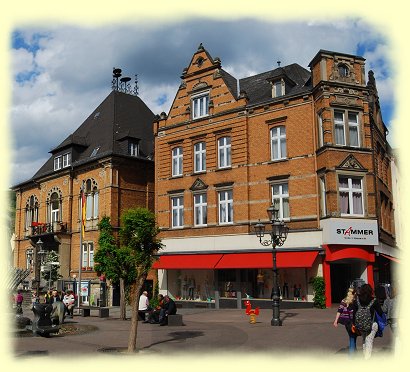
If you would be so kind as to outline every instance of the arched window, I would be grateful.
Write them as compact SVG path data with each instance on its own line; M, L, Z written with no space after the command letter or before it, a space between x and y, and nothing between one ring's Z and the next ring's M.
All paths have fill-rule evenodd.
M86 220L90 220L98 218L99 206L99 195L98 186L94 179L87 179L84 183L85 200L86 210ZM81 221L81 195L79 198L79 218Z
M56 187L55 187L48 193L47 204L47 216L48 220L47 222L54 224L60 222L62 222L62 194L60 190Z
M26 210L25 226L26 230L29 230L32 225L33 222L38 222L38 212L39 208L38 201L36 196L32 195L27 201L25 210Z

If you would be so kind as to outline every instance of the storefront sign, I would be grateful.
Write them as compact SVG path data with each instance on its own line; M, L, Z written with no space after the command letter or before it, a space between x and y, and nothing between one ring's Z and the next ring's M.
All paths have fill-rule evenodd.
M337 219L333 218L321 221L321 226L323 230L323 244L344 244L367 245L375 245L379 244L378 233L378 228L377 221L373 220L345 219Z

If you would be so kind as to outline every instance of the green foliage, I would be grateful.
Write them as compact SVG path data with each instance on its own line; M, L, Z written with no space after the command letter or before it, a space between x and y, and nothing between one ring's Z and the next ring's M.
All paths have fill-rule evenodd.
M128 259L133 262L138 271L137 276L146 275L152 266L153 260L153 255L163 246L157 237L159 230L156 224L155 216L152 212L145 208L137 208L125 211L121 217L121 227L120 234L122 246L126 247L128 249L129 255Z
M47 281L54 282L63 277L58 271L60 267L59 260L59 255L54 251L50 251L45 258L43 265L46 269L41 274L43 278Z
M324 278L318 276L313 278L310 281L313 287L314 295L313 302L314 300L314 306L318 308L326 308L325 284Z
M133 262L130 258L130 251L127 247L119 246L113 233L113 229L109 217L104 216L101 220L98 225L100 232L98 243L98 249L94 256L95 265L94 267L97 272L104 273L105 277L115 283L119 283L120 278L124 279L126 285L131 283L135 280L136 274L135 266Z

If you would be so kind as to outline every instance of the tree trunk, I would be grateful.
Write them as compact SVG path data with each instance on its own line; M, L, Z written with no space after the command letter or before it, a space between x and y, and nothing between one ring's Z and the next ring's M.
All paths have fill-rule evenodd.
M125 282L123 278L120 278L120 319L122 320L126 320L126 307L125 288Z
M133 296L130 296L133 298L132 303L131 327L129 336L128 347L127 352L132 353L136 351L137 332L138 324L138 315L139 299L139 295L147 275L145 272L144 274L138 276L132 288L132 292Z

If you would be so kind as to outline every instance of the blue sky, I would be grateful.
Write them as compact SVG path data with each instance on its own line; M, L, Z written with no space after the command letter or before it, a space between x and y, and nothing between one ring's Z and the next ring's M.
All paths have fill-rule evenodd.
M132 79L138 74L140 96L155 114L168 111L180 83L180 75L201 42L212 56L221 58L223 68L238 79L275 68L277 60L281 60L282 65L297 63L308 69L308 64L321 48L366 57L366 75L370 69L374 71L380 98L384 122L392 133L395 110L394 70L390 59L391 47L382 33L361 18L346 18L329 21L309 21L277 22L247 18L233 20L198 18L187 21L163 23L153 26L141 22L137 25L119 23L85 28L62 24L58 27L22 26L13 29L10 35L10 50L13 78L12 102L10 120L12 139L12 164L10 185L30 179L49 156L49 151L75 130L111 91L112 67L122 68L124 75L129 75Z

